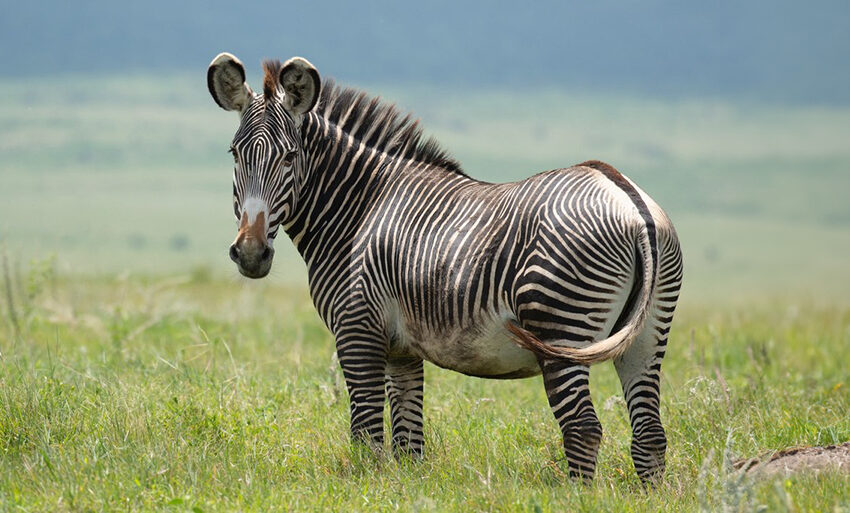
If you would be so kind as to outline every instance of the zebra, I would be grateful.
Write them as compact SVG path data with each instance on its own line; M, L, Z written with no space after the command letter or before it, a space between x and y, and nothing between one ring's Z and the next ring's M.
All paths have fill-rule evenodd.
M593 480L602 431L588 388L589 365L612 359L620 379L632 429L631 453L636 473L645 484L663 476L667 441L659 414L660 372L682 278L682 256L674 227L664 211L640 188L610 165L595 161L541 173L515 183L487 183L473 178L431 138L425 138L417 120L386 101L321 78L314 65L302 58L264 61L263 93L254 93L246 81L245 66L232 54L220 53L208 67L208 90L219 107L241 115L230 149L234 159L233 206L239 232L228 252L243 276L260 279L268 274L274 257L273 242L282 227L307 265L310 296L318 313L335 338L337 355L349 396L351 437L381 450L384 443L383 411L389 401L392 453L416 459L424 457L423 414L423 361L479 378L512 379L542 375L548 401L561 430L569 475L583 481Z

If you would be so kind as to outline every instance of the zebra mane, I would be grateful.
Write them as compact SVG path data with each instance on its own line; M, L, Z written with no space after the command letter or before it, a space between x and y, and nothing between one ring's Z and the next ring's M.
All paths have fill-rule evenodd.
M268 101L276 97L279 84L279 78L282 67L281 61L276 59L265 59L262 64L264 72L263 87L265 101Z
M397 157L440 167L452 172L465 175L459 162L450 156L437 142L433 137L425 138L418 119L414 119L410 113L403 113L393 104L354 88L337 85L333 79L324 79L319 100L314 110L319 116L336 125L342 130L367 146Z

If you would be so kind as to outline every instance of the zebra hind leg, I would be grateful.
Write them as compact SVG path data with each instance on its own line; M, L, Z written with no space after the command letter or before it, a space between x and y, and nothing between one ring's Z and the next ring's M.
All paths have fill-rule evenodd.
M644 484L651 484L661 479L664 473L667 442L665 432L660 419L660 382L661 362L666 351L667 335L672 314L671 309L667 315L667 322L659 323L657 318L648 320L645 327L622 357L615 359L614 363L620 379L628 409L633 436L631 447L631 453L636 472Z
M398 456L405 453L414 459L421 459L424 454L423 413L423 387L424 383L423 362L420 358L392 358L388 361L386 387L390 405L392 433L392 445L394 453Z
M602 437L602 427L594 410L589 391L589 367L582 365L574 365L566 362L547 359L541 359L540 363L545 387L550 406L562 432L564 449L571 477L580 479L589 483L594 477L598 451Z

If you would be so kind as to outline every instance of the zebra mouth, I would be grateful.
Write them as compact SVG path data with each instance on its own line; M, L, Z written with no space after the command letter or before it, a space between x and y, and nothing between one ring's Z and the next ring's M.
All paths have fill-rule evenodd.
M244 276L248 278L255 279L259 279L267 276L271 268L271 262L261 268L257 269L246 269L241 266L237 266L240 273Z

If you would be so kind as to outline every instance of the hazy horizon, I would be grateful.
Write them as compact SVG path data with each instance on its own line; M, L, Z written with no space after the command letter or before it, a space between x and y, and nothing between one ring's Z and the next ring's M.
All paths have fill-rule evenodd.
M8 50L0 77L45 78L65 73L98 74L202 72L214 54L226 50L239 56L253 74L264 57L287 58L295 54L309 58L324 74L349 83L371 83L454 88L560 88L670 98L713 96L739 100L832 105L850 103L850 3L837 0L802 4L790 0L739 3L685 4L668 0L627 3L608 1L571 5L560 2L536 2L533 7L518 7L507 3L439 1L416 5L386 1L366 2L353 7L347 2L288 3L244 3L237 11L230 3L193 1L175 3L158 0L137 4L87 0L69 3L55 1L6 3L0 25L0 46Z

